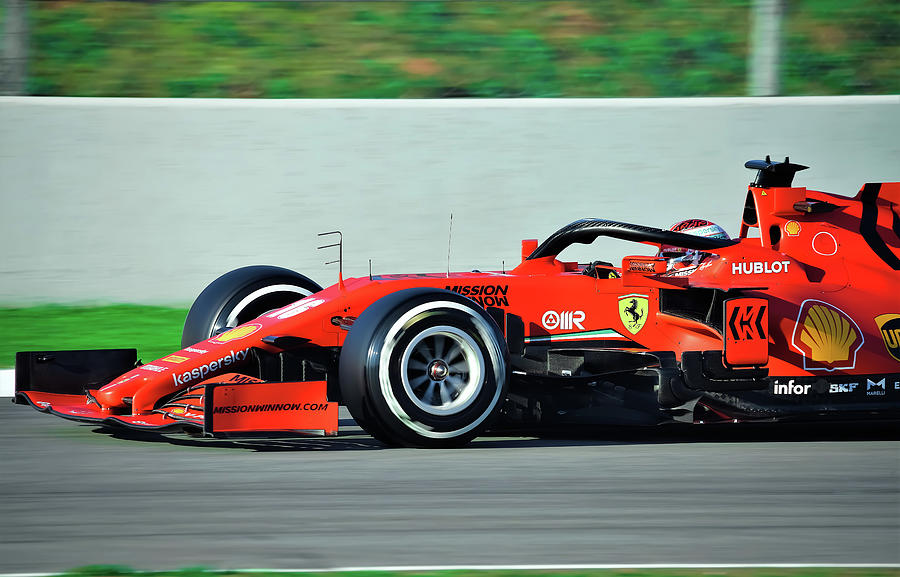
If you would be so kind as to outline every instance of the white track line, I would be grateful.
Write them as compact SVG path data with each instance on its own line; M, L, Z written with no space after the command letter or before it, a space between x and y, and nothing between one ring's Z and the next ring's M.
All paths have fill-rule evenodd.
M14 369L7 369L5 370L0 370L0 398L7 397L12 397L14 394Z
M900 563L764 563L760 564L744 563L701 563L695 564L683 563L681 564L546 564L524 565L439 565L417 566L382 566L354 567L282 569L209 569L208 574L226 573L319 573L342 572L412 572L464 570L473 571L520 571L613 570L672 569L676 570L693 569L734 569L779 568L796 569L819 568L883 568L887 569L900 568ZM65 573L0 573L0 577L54 577ZM133 571L134 574L147 573L144 571ZM151 571L155 573L165 573L165 571Z

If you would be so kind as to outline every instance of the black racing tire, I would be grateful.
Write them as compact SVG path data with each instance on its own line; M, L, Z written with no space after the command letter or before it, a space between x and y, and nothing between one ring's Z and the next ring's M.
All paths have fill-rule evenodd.
M287 305L322 290L321 286L302 274L280 267L256 265L233 270L219 277L205 288L193 303L185 321L181 343L183 348L207 339L232 327L250 321L264 313Z
M339 372L342 401L360 426L374 437L390 445L425 448L462 447L486 429L497 416L505 400L509 379L509 353L502 333L494 320L476 302L450 291L431 288L417 288L399 291L381 298L365 309L354 323L341 350Z

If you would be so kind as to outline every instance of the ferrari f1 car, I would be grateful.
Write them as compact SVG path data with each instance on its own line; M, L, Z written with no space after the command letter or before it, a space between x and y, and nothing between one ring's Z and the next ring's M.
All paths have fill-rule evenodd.
M509 272L381 275L344 279L325 289L299 273L276 267L252 266L229 272L208 286L192 306L183 329L182 350L142 365L133 349L23 352L16 357L16 402L73 420L156 431L186 430L214 436L287 431L337 434L339 402L364 430L387 444L420 447L461 446L488 429L604 424L611 426L836 418L896 418L900 412L900 225L900 182L867 184L853 198L791 186L795 173L808 167L767 159L745 163L758 174L746 194L738 239L713 238L595 218L574 221L543 241L523 240L521 263ZM572 243L590 243L602 236L695 252L692 264L676 266L664 256L628 256L620 264L563 262L556 257Z

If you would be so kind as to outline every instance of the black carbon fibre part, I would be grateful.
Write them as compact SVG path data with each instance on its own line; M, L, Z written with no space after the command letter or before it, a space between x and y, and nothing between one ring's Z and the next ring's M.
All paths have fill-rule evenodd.
M878 208L877 201L882 185L881 183L867 183L863 188L859 198L862 203L862 213L860 221L860 233L868 245L883 262L895 270L900 270L900 259L891 250L887 244L879 235L877 229ZM895 212L893 226L897 225Z
M762 188L791 187L795 173L804 170L810 167L789 162L789 157L785 157L784 162L773 162L768 154L765 160L750 160L745 163L745 168L758 171L755 181L750 185Z
M563 250L574 243L589 244L597 238L602 236L629 241L660 245L664 244L699 250L713 250L737 244L734 240L701 237L640 225L602 219L581 219L563 227L548 238L529 255L526 260L558 255Z

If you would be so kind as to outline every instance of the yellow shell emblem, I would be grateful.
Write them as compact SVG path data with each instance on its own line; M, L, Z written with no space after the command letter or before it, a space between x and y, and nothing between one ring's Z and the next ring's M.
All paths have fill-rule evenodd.
M863 334L856 323L839 309L825 302L810 299L803 303L795 326L792 343L795 348L803 353L805 370L824 370L847 369L855 367L856 354L864 342Z
M792 221L787 222L784 226L784 231L786 235L791 237L798 236L801 230L800 224L796 221Z
M820 305L811 307L804 321L800 339L804 343L810 347L812 360L819 362L832 363L845 360L849 357L850 347L857 339L857 335L851 327L849 322L836 311Z
M227 331L211 339L210 342L217 343L224 343L246 337L254 333L262 327L262 325L254 323L255 324L244 325Z

